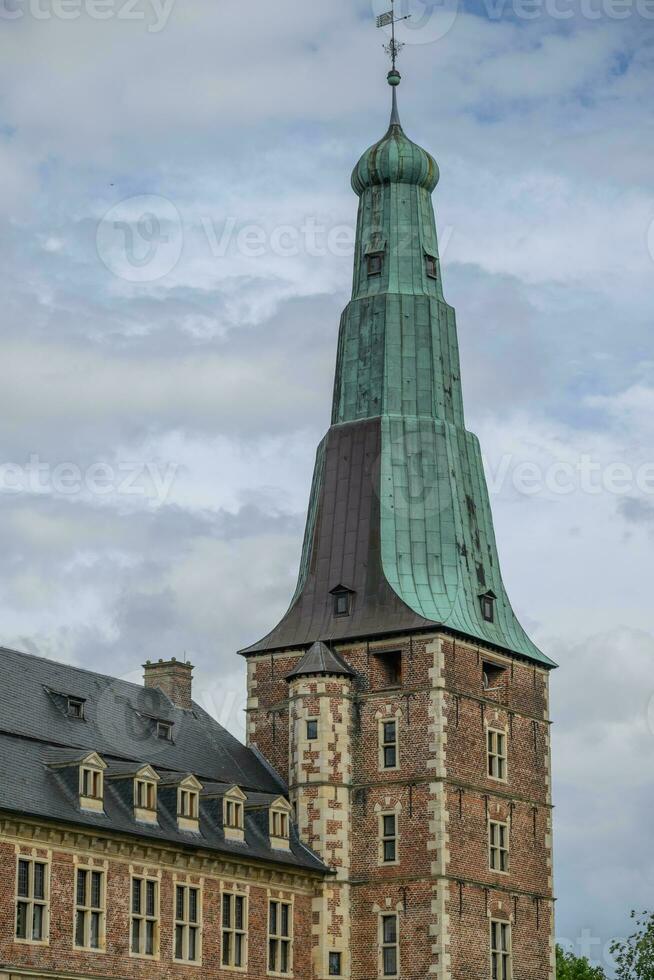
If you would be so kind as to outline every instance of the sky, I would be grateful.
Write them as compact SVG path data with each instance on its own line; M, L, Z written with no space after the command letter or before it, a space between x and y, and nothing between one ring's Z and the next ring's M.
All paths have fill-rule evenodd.
M195 697L237 735L243 736L244 669L236 652L276 624L293 593L316 445L328 427L338 321L350 292L356 203L348 177L361 152L385 133L389 109L383 36L374 25L387 0L237 2L195 0L0 0L0 538L0 643L138 681L145 659L186 655L195 663ZM654 0L397 0L397 14L412 14L402 29L400 108L406 133L434 154L442 172L435 199L447 300L457 308L467 424L482 440L505 582L516 610L538 645L561 666L552 679L558 937L611 972L608 944L628 930L630 909L654 907L654 634L650 582L654 541L654 358L651 339L654 226L652 84L654 77Z

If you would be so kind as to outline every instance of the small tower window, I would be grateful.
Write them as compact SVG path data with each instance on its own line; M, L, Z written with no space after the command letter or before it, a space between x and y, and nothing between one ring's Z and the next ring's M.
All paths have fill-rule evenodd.
M434 279L438 279L438 270L437 259L432 255L426 253L425 256L426 268L426 272L428 277Z
M318 719L309 719L306 724L307 726L306 730L306 734L307 740L313 741L317 740L318 736Z
M340 977L342 974L342 956L341 952L335 952L331 951L329 954L329 976L333 976Z
M383 262L383 253L379 252L377 253L373 253L366 256L367 262L367 273L369 277L380 276L382 272Z
M484 691L491 692L501 690L505 687L507 671L503 666L491 662L485 661L482 666L482 681Z
M488 592L480 596L481 611L483 618L486 622L493 623L495 620L495 607L496 597L493 592Z

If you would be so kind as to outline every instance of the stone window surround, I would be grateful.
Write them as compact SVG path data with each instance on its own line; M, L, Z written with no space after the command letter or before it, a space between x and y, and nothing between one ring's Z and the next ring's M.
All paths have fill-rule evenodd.
M106 764L98 754L93 752L83 759L79 766L79 800L81 809L97 812L104 812L104 772L107 768Z
M203 914L203 881L197 882L190 880L189 877L173 875L173 907L172 958L174 963L190 965L195 967L202 966ZM197 921L190 921L190 890L195 890L197 894ZM179 959L176 955L176 938L178 925L184 929L182 942L184 955ZM194 959L188 959L190 931L191 927L196 929L195 950L196 955ZM183 917L178 919L177 914L177 888L184 888Z
M141 873L130 872L130 909L129 916L130 924L129 947L130 958L143 959L150 961L158 961L160 957L161 915L161 873L152 873L144 869ZM154 954L148 954L142 951L134 952L132 946L133 937L132 924L136 917L144 924L149 921L154 922ZM155 908L154 915L147 915L147 882L155 883ZM141 913L135 913L133 907L134 881L141 881ZM140 944L144 945L145 927L144 926Z
M106 914L107 880L108 869L106 862L98 863L91 859L87 862L74 860L74 893L73 948L78 951L83 951L87 953L102 954L106 953ZM94 874L100 874L100 899L97 907L86 903L86 899L92 902L92 883ZM78 904L78 878L79 872L87 872L85 901L85 905ZM90 946L92 913L99 913L98 942L98 947ZM84 913L84 934L85 944L80 946L76 943L78 912Z
M497 817L488 816L488 839L489 861L489 869L495 873L506 875L510 874L510 824L509 820L503 820ZM495 867L493 863L493 857L495 851L501 863L501 853L505 853L506 868ZM493 840L493 828L499 828L496 842ZM504 847L501 846L501 829L504 829Z
M267 896L268 900L267 907L268 912L267 923L267 974L271 976L287 978L293 977L294 965L294 900L295 896L269 890ZM289 941L288 964L288 972L281 972L270 969L270 939L281 939ZM270 932L271 908L272 903L289 906L289 934L286 938L280 934L273 937ZM278 922L281 918L278 912Z
M246 974L248 970L249 932L249 896L250 886L221 881L220 895L221 919L221 969L239 973ZM232 935L238 932L243 936L243 962L241 966L224 963L223 954L222 938L226 930L224 922L224 896L242 897L244 901L243 922L244 929L238 931L233 927L229 929Z
M485 724L486 752L486 777L496 782L508 783L508 748L509 740L508 729L496 727L492 724ZM504 775L495 775L491 774L491 758L497 759L504 763L499 770ZM494 739L495 744L493 745L491 739L492 736L501 736L504 750L501 754L502 745L498 739Z
M511 922L505 919L490 918L489 953L490 976L497 976L498 980L512 980L513 975L512 970L513 961L512 950L512 929ZM496 940L497 938L496 929L499 926L503 935L500 938L500 946L506 936L506 951L496 947ZM498 955L501 960L501 965L495 974L493 971L494 962Z
M394 715L383 715L377 712L378 724L378 760L379 770L385 772L397 771L401 768L400 757L400 746L399 723L402 713L398 707ZM385 747L395 744L395 766L385 766ZM385 724L395 722L395 743L385 742Z
M240 842L244 842L245 810L246 795L238 786L234 786L225 793L223 800L223 828L226 839Z
M14 934L12 942L23 945L49 946L50 894L50 883L52 860L52 854L49 850L44 857L36 854L36 849L32 849L30 853L21 853L17 847L16 858L15 900ZM28 907L27 912L28 936L20 939L16 934L17 912L19 903L25 903ZM34 899L33 893L34 871L34 864L40 864L44 866L44 899ZM22 896L18 895L19 885L19 868L21 860L29 863L29 875L28 896ZM33 926L33 908L35 904L43 906L42 939L35 939L31 938Z
M384 802L384 806L377 804L375 810L378 820L378 854L377 863L379 867L391 867L400 865L400 817L402 810L402 805L399 801L392 805L390 798L387 797ZM395 818L395 833L393 838L386 837L384 833L384 818L391 816ZM394 839L395 845L395 856L394 860L390 861L385 860L384 852L385 850L384 845L386 840Z

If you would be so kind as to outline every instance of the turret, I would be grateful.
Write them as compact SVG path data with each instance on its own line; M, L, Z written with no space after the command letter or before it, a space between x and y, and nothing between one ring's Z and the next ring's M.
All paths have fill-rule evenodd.
M334 881L328 881L314 901L314 977L319 978L334 976L350 977L350 903L349 884L351 857L351 822L350 789L352 779L351 746L353 672L343 659L329 649L324 643L316 642L287 677L289 688L289 784L291 799L295 806L299 831L304 842L314 849L335 872Z

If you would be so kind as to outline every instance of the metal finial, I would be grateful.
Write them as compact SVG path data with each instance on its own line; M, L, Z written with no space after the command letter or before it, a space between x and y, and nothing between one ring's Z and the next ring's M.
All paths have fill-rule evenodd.
M388 76L389 84L394 85L399 84L400 76L396 66L397 58L405 44L397 41L395 33L395 24L408 19L412 16L407 15L397 18L395 16L394 4L395 0L391 0L392 6L390 11L377 17L377 28L387 27L390 23L392 31L391 41L383 46L391 60L392 66L391 71Z

